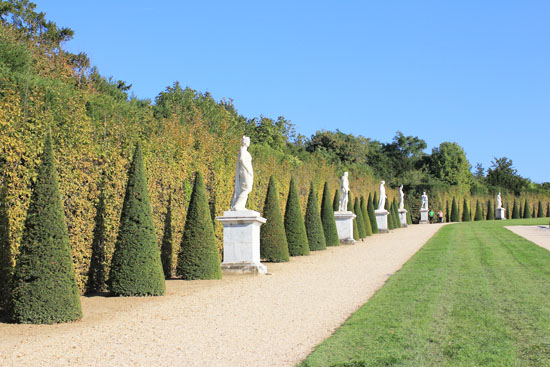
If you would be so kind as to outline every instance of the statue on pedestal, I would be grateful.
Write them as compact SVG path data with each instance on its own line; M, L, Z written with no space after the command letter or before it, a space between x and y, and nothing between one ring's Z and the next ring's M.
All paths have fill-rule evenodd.
M499 192L497 196L497 209L503 208L502 207L502 202L501 193Z
M427 197L426 192L423 192L423 194L421 198L421 209L428 209L428 195Z
M250 145L250 138L246 136L243 136L237 162L236 168L234 192L231 203L231 211L246 211L246 203L248 198L248 194L251 192L253 184L253 175L252 158L247 149Z
M385 181L381 181L379 188L380 194L379 198L378 209L376 210L385 210L385 205L386 199L385 188L384 183L385 185Z
M349 187L348 172L344 172L343 176L341 177L340 186L340 190L339 207L338 211L347 211L348 200L349 196Z
M403 210L404 208L404 198L403 185L401 185L399 189L399 209Z

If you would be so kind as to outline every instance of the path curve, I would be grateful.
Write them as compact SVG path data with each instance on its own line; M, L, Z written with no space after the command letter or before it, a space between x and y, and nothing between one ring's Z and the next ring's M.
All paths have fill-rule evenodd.
M506 226L505 228L526 239L550 251L550 228L548 228L548 225L536 225L534 226Z
M0 366L149 366L293 366L308 355L314 347L325 339L380 288L391 274L395 273L442 225L415 225L386 234L375 235L355 245L334 247L305 257L292 258L290 263L266 264L271 275L259 276L227 276L217 281L193 281L171 280L167 282L167 295L163 297L133 298L82 297L84 318L77 323L52 325L17 325L0 323Z

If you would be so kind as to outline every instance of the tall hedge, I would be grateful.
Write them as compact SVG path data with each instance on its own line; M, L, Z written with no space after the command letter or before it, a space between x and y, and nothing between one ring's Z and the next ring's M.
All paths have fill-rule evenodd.
M220 262L211 214L208 203L207 195L201 172L196 172L196 174L187 214L177 261L176 273L185 280L206 279L221 279L222 275L221 273ZM283 231L283 237L286 246L286 239Z
M495 218L495 211L496 209L494 207L491 199L489 199L487 205L487 214L486 219L489 220L494 220Z
M326 249L326 243L318 207L318 202L313 183L311 181L306 210L305 221L306 232L308 239L308 243L310 251L315 251L322 250Z
M524 203L523 210L523 218L528 219L530 219L532 217L530 209L529 203L526 198Z
M123 296L144 296L149 295L156 296L165 294L165 281L153 221L141 148L137 143L134 156L128 172L128 178L121 216L118 234L112 259L108 283L110 290L114 295Z
M7 211L7 205L5 191L6 193L5 187L1 187L0 190L0 309L7 307L9 299L10 290L13 268L11 246L9 240L9 219Z
M22 323L47 324L74 321L80 319L82 315L79 291L76 283L71 251L62 203L59 191L57 171L52 149L51 137L48 133L44 146L41 162L33 189L14 271L11 293L10 315L14 322Z
M468 202L466 198L464 198L463 205L462 221L464 222L468 222L471 221L471 217L469 207Z
M289 254L291 256L298 256L309 255L310 253L304 220L301 209L297 191L293 176L290 181L289 189L284 218L284 224Z
M339 189L336 189L333 200L333 211L338 211L339 209L339 198L340 192L339 194Z
M355 197L354 202L354 212L356 215L356 220L358 228L358 234L361 239L366 237L366 232L363 215L362 216L362 211L360 206L360 202L358 197Z
M455 197L453 197L451 209L451 213L450 220L452 222L459 222L460 220L459 211L457 203Z
M476 202L476 211L474 219L475 221L479 221L483 220L483 212L480 201L478 199Z
M518 204L514 198L512 213L512 219L519 219L521 218L520 213L519 205Z
M173 274L172 270L173 252L173 246L172 223L172 199L170 195L168 202L166 213L164 220L164 227L163 236L161 244L161 261L164 275L166 280L172 278Z
M103 191L101 191L96 208L96 212L94 232L94 236L92 242L92 254L88 276L87 285L87 293L101 292L106 290L106 267L105 238L105 197Z
M329 189L328 182L325 182L321 206L321 219L327 247L328 246L337 246L340 244L336 226L333 207L330 198L330 193Z
M363 217L365 232L366 236L372 236L372 228L370 220L368 213L366 201L364 197L365 196L361 196L360 204L361 212Z
M367 200L367 206L368 216L370 220L371 225L373 234L379 233L375 214L375 207L373 204L372 197L370 193L369 192L369 196Z
M289 252L284 225L278 198L278 192L273 175L270 178L262 215L268 221L260 227L260 257L266 261L275 262L284 262L289 261Z

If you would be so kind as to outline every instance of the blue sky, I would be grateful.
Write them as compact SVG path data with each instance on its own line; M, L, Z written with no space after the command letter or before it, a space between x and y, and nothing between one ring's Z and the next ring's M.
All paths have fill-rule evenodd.
M463 147L472 166L479 162L487 169L494 157L509 157L521 175L537 182L550 181L550 156L547 142L550 138L550 1L485 0L409 1L390 0L362 1L153 1L103 0L91 2L48 0L36 0L39 11L46 11L48 19L75 30L75 38L65 46L73 52L85 51L102 74L131 83L136 97L152 99L175 81L200 91L208 91L217 99L232 98L238 111L247 117L264 116L275 118L282 115L294 123L299 133L308 136L321 129L342 131L389 143L397 130L425 139L428 144L427 152L444 141L457 142Z

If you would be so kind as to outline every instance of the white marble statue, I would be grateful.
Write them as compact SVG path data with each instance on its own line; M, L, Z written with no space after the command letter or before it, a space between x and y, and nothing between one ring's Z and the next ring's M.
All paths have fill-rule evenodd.
M428 195L427 197L426 192L423 192L423 194L421 198L421 209L428 209Z
M404 198L403 185L401 185L399 189L399 209L403 210L404 208Z
M341 177L340 186L340 190L339 207L338 211L347 211L348 202L349 194L349 185L348 172L344 172L343 176Z
M236 168L234 192L231 203L231 210L236 211L246 211L246 203L248 198L248 194L251 192L253 184L253 175L252 158L247 149L250 145L250 138L246 136L243 136L237 162Z
M377 210L385 210L386 195L385 190L385 185L384 187L385 181L381 181L379 189L380 193L379 201Z
M501 193L499 192L497 196L497 209L503 208L502 207L502 202Z

